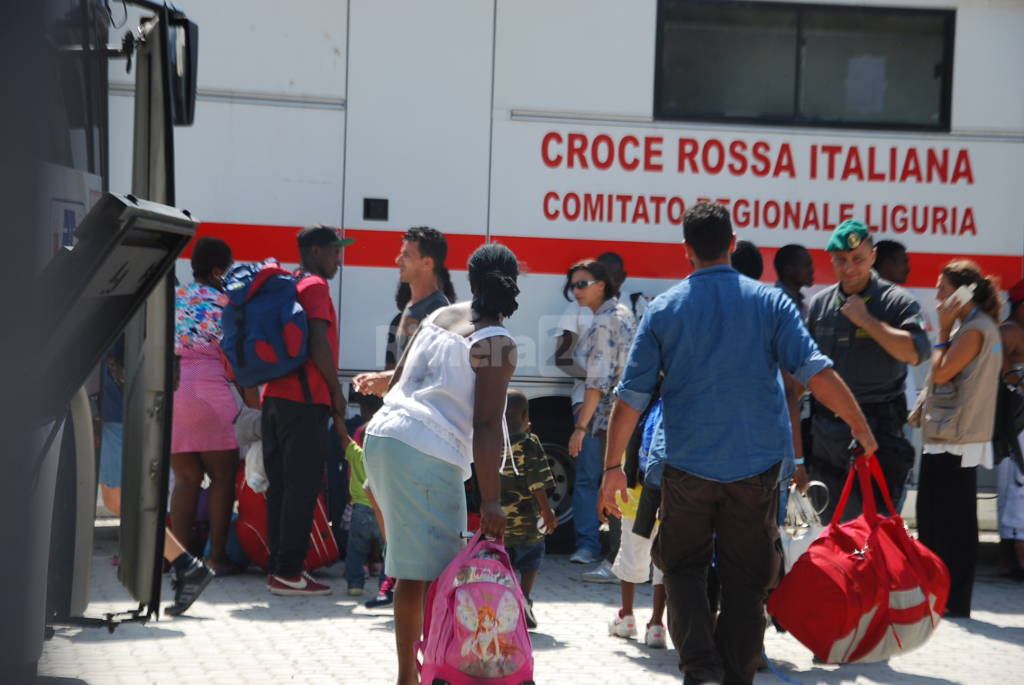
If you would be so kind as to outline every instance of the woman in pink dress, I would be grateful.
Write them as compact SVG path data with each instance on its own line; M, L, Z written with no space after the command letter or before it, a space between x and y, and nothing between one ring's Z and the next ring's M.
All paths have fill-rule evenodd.
M222 277L233 262L230 247L217 238L202 237L195 244L191 260L194 282L177 288L175 296L175 351L180 370L180 380L174 395L171 449L171 465L176 479L170 506L172 532L178 539L187 541L194 519L204 473L212 479L208 491L211 553L206 563L218 576L237 571L226 555L225 547L234 499L234 480L239 461L237 440L233 424L238 408L231 386L229 370L220 348L222 309L227 300L222 291Z

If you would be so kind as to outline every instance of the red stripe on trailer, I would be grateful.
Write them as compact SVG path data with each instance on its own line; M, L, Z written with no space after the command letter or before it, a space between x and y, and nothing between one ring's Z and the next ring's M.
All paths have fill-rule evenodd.
M563 275L571 263L609 251L615 251L624 258L629 275L635 278L680 279L692 271L681 243L588 240L526 236L492 236L492 241L504 244L514 251L528 273ZM290 263L298 263L296 235L301 226L293 226L203 222L197 229L197 236L216 236L231 244L235 259L241 261L258 261L271 257ZM345 236L356 238L356 242L343 249L344 264L351 266L391 268L399 249L404 230L346 229ZM932 253L910 252L911 271L907 287L932 288L943 266L958 255L953 253ZM984 272L998 276L1004 289L1011 287L1024 276L1024 255L963 255L979 264ZM449 253L447 262L450 269L462 270L473 250L485 242L483 234L447 234ZM834 282L830 258L823 249L811 249L817 284ZM765 267L762 281L775 282L773 259L778 247L760 247ZM182 254L185 259L191 256L191 243Z
M395 267L395 260L401 248L401 244L405 231L357 229L345 229L345 237L354 237L356 242L343 249L344 264L351 266L380 267ZM483 234L460 234L446 233L445 237L448 245L448 255L446 261L448 269L464 270L470 254L487 241Z

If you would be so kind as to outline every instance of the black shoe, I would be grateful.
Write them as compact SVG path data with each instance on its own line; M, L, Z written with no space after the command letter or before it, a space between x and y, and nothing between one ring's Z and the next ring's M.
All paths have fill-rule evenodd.
M532 609L533 601L527 598L524 605L526 624L528 629L537 629L537 622Z
M180 574L175 574L172 580L172 587L174 591L174 603L168 606L166 610L167 615L176 616L183 614L195 601L214 577L214 573L199 560L195 560L189 568Z
M375 608L389 606L393 604L393 591L389 589L379 592L375 598L366 601L363 605L367 608Z

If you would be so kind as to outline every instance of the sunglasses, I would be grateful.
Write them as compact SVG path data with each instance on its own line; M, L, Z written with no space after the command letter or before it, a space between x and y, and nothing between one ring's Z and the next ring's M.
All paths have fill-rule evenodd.
M598 280L583 280L575 281L570 283L570 287L574 290L581 290L586 288L593 284L598 282Z

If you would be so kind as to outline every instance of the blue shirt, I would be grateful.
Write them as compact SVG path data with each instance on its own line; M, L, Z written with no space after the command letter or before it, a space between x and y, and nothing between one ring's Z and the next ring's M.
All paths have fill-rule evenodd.
M745 277L728 266L714 266L698 270L652 302L640 324L617 395L639 412L646 407L662 373L666 464L704 478L724 482L740 480L765 471L792 452L792 438L784 391L778 377L780 367L805 385L812 376L831 365L810 336L789 296L773 287Z
M639 452L639 467L644 476L644 486L661 487L661 477L664 469L665 455L665 441L663 419L663 405L660 397L647 413L641 435L641 444Z

